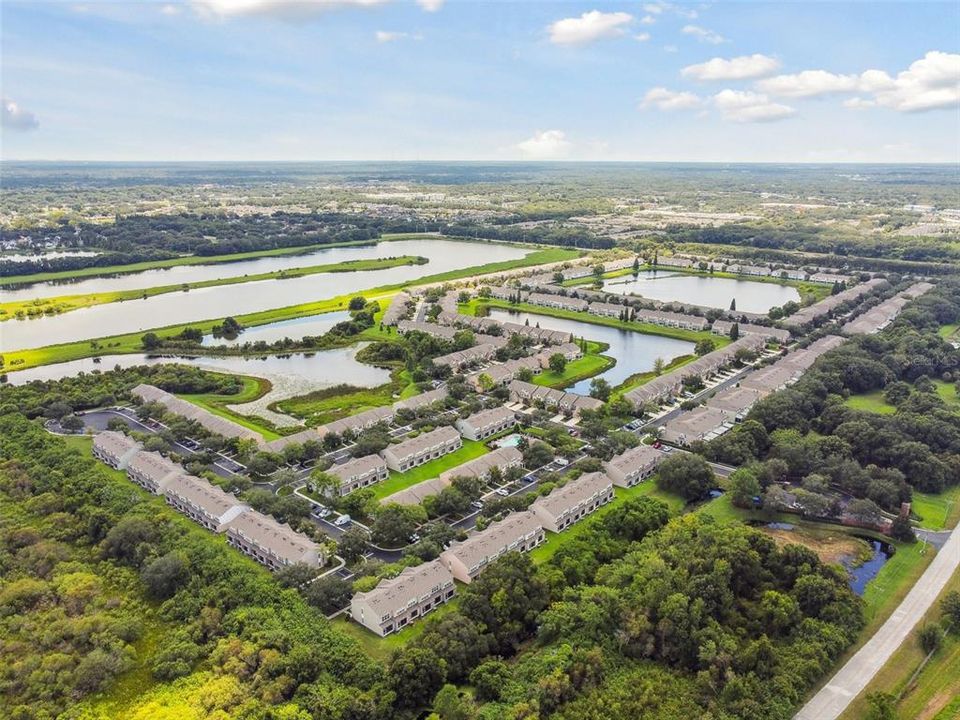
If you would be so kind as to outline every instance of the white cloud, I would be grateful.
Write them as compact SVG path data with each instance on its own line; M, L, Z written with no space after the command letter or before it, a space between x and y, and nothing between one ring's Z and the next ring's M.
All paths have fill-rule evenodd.
M756 122L769 122L788 118L795 114L795 110L788 106L772 102L767 95L748 91L738 91L726 89L713 96L713 103L720 111L723 118L731 121L743 123Z
M2 104L2 115L0 115L0 126L5 129L21 132L33 130L39 128L39 122L34 114L20 107L15 101L5 98L0 101Z
M664 10L669 6L664 3L648 3L643 6L644 11L653 15L657 15L662 14Z
M440 10L445 3L445 0L417 0L417 4L424 10L427 12L436 12Z
M682 28L682 33L694 36L700 41L712 44L720 44L727 41L725 37L714 31L697 25L687 25Z
M640 23L646 25L651 25L656 23L656 18L651 15L646 15L640 19Z
M908 69L897 74L894 79L879 71L867 71L860 76L863 87L874 93L877 104L904 112L919 112L936 109L956 109L960 102L960 54L953 54L930 50L923 58L912 63Z
M669 44L664 46L664 51L670 53L676 53L678 52L678 48L677 46L672 44Z
M775 58L760 54L747 55L728 59L716 57L706 62L688 66L682 69L681 74L685 77L689 77L698 80L737 80L761 77L775 72L780 66L780 61Z
M872 69L859 74L836 74L821 70L809 70L794 74L772 77L757 83L758 90L782 97L811 97L837 93L872 93L873 98L855 98L843 104L848 107L862 108L872 106L882 106L905 112L913 112L956 107L960 102L960 54L932 51L893 77L884 71Z
M633 16L627 13L619 12L606 13L594 10L583 13L580 17L561 19L548 26L551 43L565 45L579 45L589 43L604 38L620 36L624 33L624 26L632 22Z
M862 109L874 107L876 106L876 101L871 100L860 97L856 97L845 100L843 103L844 107L855 109Z
M839 75L821 70L808 70L796 74L782 75L762 80L757 83L757 88L771 94L784 97L809 97L833 93L851 92L859 89L859 75Z
M384 31L375 31L375 38L377 42L382 44L405 39L410 39L418 41L422 39L422 35L416 34L411 34L406 32Z
M695 108L700 106L701 100L698 96L690 92L672 91L666 88L658 87L648 91L641 102L641 107L645 108L652 107L662 111L686 110Z
M533 136L517 144L516 147L527 157L531 159L556 159L564 157L569 153L572 147L572 143L566 139L565 132L558 130L548 130L546 131L535 131Z
M642 32L634 35L634 39L640 42L644 42L649 41L651 37L650 33Z
M348 7L370 7L384 4L389 0L192 0L193 5L199 14L210 17L261 16L269 16L286 19L298 19L318 14L330 10Z
M168 16L174 16L180 14L181 10L179 6L172 4L164 4L160 10L161 13Z

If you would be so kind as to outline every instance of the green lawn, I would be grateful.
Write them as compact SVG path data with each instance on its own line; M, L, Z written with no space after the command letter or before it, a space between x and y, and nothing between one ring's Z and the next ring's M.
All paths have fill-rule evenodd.
M238 376L243 382L243 387L240 393L234 395L214 394L176 394L181 398L191 402L219 416L238 423L263 435L266 440L272 440L281 437L270 424L266 423L259 418L243 415L228 409L226 405L241 404L254 401L271 390L271 383L265 379L246 376Z
M912 511L920 520L920 525L925 528L935 530L954 527L960 519L960 485L952 487L937 495L914 491L912 495Z
M614 500L599 509L587 518L575 524L561 533L547 533L545 542L530 552L531 558L538 564L545 562L550 559L563 544L587 532L588 528L597 522L614 508L629 498L643 496L653 497L662 501L668 505L672 515L678 514L684 508L684 502L680 497L662 491L657 488L654 476L631 488L623 488L615 487L614 491L615 495Z
M581 380L595 376L607 370L615 365L616 361L612 358L601 354L608 346L603 343L587 341L586 353L581 358L568 362L562 373L556 373L546 368L540 375L534 376L532 383L539 385L557 388L565 388Z
M454 452L426 463L420 466L403 473L391 471L390 476L387 480L373 487L375 498L379 500L422 481L438 477L440 473L465 463L487 453L487 449L483 443L463 438L463 447Z
M935 380L936 390L937 394L949 405L960 405L960 398L957 393L956 386L954 383L950 383L940 380Z
M896 413L896 407L887 403L883 397L883 392L878 390L867 393L851 396L845 400L845 404L854 409L866 412L870 412L883 415L888 415Z
M960 324L948 324L940 327L938 333L943 339L950 339L952 336L960 334Z

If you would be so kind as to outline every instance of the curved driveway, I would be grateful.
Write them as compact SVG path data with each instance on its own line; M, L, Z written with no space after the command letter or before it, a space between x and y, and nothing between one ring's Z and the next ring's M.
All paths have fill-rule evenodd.
M900 605L874 635L795 716L795 720L835 720L866 687L880 669L907 638L914 627L935 601L948 580L960 565L960 524L953 531L934 559Z

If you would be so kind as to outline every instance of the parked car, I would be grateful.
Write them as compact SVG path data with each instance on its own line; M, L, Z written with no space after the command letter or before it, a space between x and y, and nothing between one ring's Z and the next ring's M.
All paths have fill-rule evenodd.
M478 500L471 502L471 507L472 507L478 510L482 509L484 506L483 502L479 500Z
M419 542L421 538L418 534L414 533L409 537L409 541L411 544Z
M494 492L498 495L505 497L509 496L509 491L504 488L499 488Z
M340 527L345 526L351 523L352 521L351 517L347 514L343 514L336 518L333 522L334 525Z

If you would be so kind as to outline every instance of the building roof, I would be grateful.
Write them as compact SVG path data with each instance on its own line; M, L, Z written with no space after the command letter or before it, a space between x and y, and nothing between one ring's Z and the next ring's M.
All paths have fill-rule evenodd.
M437 445L449 442L459 438L459 434L455 428L448 426L442 426L433 430L395 445L388 446L383 452L389 451L397 458L401 460L421 453Z
M239 424L214 414L152 385L140 384L134 388L131 392L145 402L158 402L164 405L169 412L195 421L211 432L229 438L255 439L258 443L263 443L263 436Z
M99 433L94 437L94 445L106 452L112 455L119 457L133 449L142 447L139 442L119 432L107 430Z
M265 443L261 446L265 451L272 452L280 452L289 445L296 444L302 444L310 440L320 440L320 435L316 428L307 428L291 435L283 436L274 440Z
M513 411L503 406L499 406L494 408L477 412L460 421L465 424L469 424L471 427L479 429L492 424L513 420L515 416Z
M408 310L408 303L412 301L412 297L408 293L401 291L396 294L382 317L382 322L386 325L394 325L402 319Z
M142 475L152 481L158 482L172 473L184 473L183 467L156 452L143 451L136 454L130 461L127 466L128 471Z
M740 335L754 334L774 339L782 343L789 341L791 335L788 330L747 323L737 323ZM725 335L729 334L735 322L724 320L714 320L712 329L714 333Z
M340 434L347 430L353 431L367 428L380 422L388 422L392 421L394 413L393 409L388 407L376 407L360 413L333 421L317 428L318 436L323 436L331 433Z
M741 387L728 388L719 392L707 402L708 406L736 414L747 409L767 394L766 392L756 388Z
M641 444L611 458L605 465L617 469L625 475L629 475L634 471L652 462L659 463L664 457L663 453L649 445Z
M557 487L547 495L540 497L531 505L531 509L542 508L555 517L559 515L596 494L612 487L612 480L603 472L591 472L569 481L561 487Z
M212 517L222 518L233 508L245 508L235 496L225 492L220 488L206 481L191 475L180 474L170 480L163 489L164 495L174 495L180 497L201 509Z
M490 525L484 530L476 533L464 541L452 544L446 552L456 558L469 569L476 567L488 558L499 555L503 549L521 538L533 532L542 530L542 522L530 511L509 513L505 518Z
M699 439L706 436L732 421L730 414L718 408L702 406L681 415L665 424L663 438L672 441L676 441L681 439L689 441Z
M374 589L364 593L358 593L353 597L353 602L363 602L379 615L376 620L404 609L410 605L437 591L442 587L453 583L453 577L438 559L413 567L406 568L396 577L382 580Z
M502 468L514 464L519 464L522 460L522 453L516 447L503 447L441 473L439 478L447 483L456 477L480 477L487 474L494 467Z
M384 461L377 453L352 459L342 464L332 466L326 471L344 481L362 476L374 470L387 467Z
M397 401L393 404L394 410L403 409L415 410L430 405L447 397L448 391L446 387L443 387L432 390Z
M380 500L381 505L393 504L408 505L419 505L428 497L438 494L450 484L447 480L440 478L432 478L420 482L385 497Z
M420 321L402 320L398 322L398 330L403 333L416 331L449 340L452 340L457 331L455 328Z
M289 525L280 523L270 516L248 509L227 523L227 530L237 533L253 544L288 563L306 562L313 553L319 553L319 546L304 535L293 530Z

